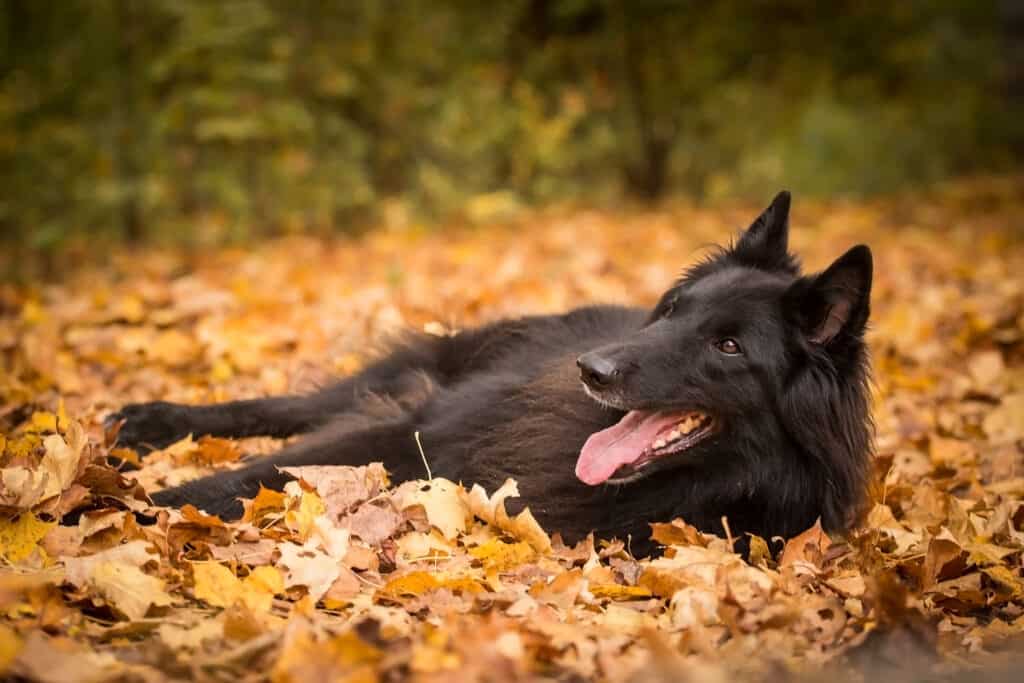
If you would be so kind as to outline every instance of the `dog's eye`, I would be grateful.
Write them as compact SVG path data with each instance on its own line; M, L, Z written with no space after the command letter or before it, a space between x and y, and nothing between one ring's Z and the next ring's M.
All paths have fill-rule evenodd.
M723 353L729 355L737 355L742 352L740 346L734 339L728 338L715 342L716 348Z
M667 318L671 316L675 311L677 299L673 298L667 301L664 305L661 315L662 318Z

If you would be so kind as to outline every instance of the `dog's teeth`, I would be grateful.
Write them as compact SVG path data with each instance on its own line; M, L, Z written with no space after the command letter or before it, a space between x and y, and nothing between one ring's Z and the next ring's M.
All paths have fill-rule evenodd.
M664 447L666 443L664 439L658 439L652 444L655 449L658 449Z

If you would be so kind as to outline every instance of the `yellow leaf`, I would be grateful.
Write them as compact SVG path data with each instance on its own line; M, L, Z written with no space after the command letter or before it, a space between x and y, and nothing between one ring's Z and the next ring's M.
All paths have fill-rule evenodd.
M242 453L237 444L227 439L205 436L202 436L197 443L198 449L194 457L200 465L214 465L236 461L241 457Z
M58 418L54 413L46 411L35 411L32 415L29 422L28 430L38 433L54 433L58 431L57 426Z
M0 675L5 674L20 652L23 644L21 639L15 631L6 625L0 623Z
M232 364L226 358L219 358L213 362L210 372L210 378L213 383L222 383L232 378L234 374L234 370Z
M1020 578L1003 564L994 566L982 568L982 572L985 574L1000 588L1001 592L1008 593L1011 597L1015 598L1021 595L1024 591Z
M146 574L133 565L122 562L103 562L94 567L89 582L107 602L131 620L140 619L145 616L151 605L168 606L172 601L171 597L164 589L164 582L158 578Z
M415 571L403 576L389 580L381 590L382 593L393 596L415 596L441 587L441 583L430 573L423 571Z
M0 519L0 555L6 562L18 563L27 559L37 551L45 558L45 553L38 545L39 541L43 538L50 529L56 526L56 522L45 522L40 520L31 513L25 513L12 520L8 519Z
M614 600L626 600L648 598L654 594L649 589L643 586L628 586L617 584L598 584L589 586L590 593L598 598L608 598Z
M192 567L195 584L194 591L196 598L216 607L228 607L240 603L256 612L267 612L271 608L274 594L283 593L285 588L283 578L279 570L270 566L257 567L243 580L239 580L229 568L217 563L194 563Z
M288 527L297 533L300 539L304 542L308 539L315 526L316 518L325 513L326 509L320 497L315 493L303 491L300 499L298 508L290 510L286 513L285 520Z
M770 549L765 539L752 533L750 536L750 546L749 561L751 565L765 567L772 558Z
M425 571L415 571L400 577L391 580L378 592L383 595L392 597L417 596L430 591L445 588L458 593L478 593L484 590L480 583L468 577L437 577Z
M145 353L152 358L171 367L178 367L186 365L198 356L200 349L196 340L180 331L171 329L160 333L153 342L144 349Z
M41 445L42 441L41 437L36 433L32 432L28 432L21 436L7 441L5 448L6 453L13 458L27 458L35 449Z
M515 480L507 479L504 484L489 498L484 489L476 484L468 494L464 494L467 506L475 516L530 544L537 552L547 552L551 547L550 538L537 522L528 508L523 510L514 518L509 517L504 505L505 498L520 496Z
M481 560L485 568L503 570L513 567L533 559L535 552L527 542L507 543L497 539L492 539L479 546L470 549L469 553L475 558Z
M216 607L227 607L234 604L242 593L241 583L232 571L220 563L193 563L192 568L195 585L194 590L196 598Z
M415 505L422 505L432 526L437 527L447 539L455 539L459 533L464 533L467 528L467 519L471 515L461 494L463 488L445 478L435 478L429 481L414 481L406 482L395 490L392 496L400 510Z
M266 488L261 485L260 489L255 498L244 503L246 511L243 521L249 522L255 524L261 521L266 515L270 514L283 512L286 504L287 497L281 492Z
M274 567L270 566L261 566L252 570L245 580L245 584L251 584L253 588L258 588L273 595L283 593L285 589L283 577L280 571Z

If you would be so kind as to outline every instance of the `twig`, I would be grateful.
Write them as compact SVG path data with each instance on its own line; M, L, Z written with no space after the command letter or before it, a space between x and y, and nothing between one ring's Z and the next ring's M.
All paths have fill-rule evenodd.
M734 538L731 532L727 517L725 516L721 517L721 522L725 531L730 550L734 549Z
M426 458L420 439L420 433L418 430L414 433L414 437L418 447L421 458L425 466L427 474L428 481L432 481L432 476L429 464Z

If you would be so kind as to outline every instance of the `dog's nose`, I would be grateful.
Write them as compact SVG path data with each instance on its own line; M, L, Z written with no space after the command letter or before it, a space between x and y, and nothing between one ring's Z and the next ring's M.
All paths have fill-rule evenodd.
M577 365L580 369L581 379L585 384L595 389L606 389L618 382L622 375L621 371L614 362L601 355L592 352L580 356L577 360Z

